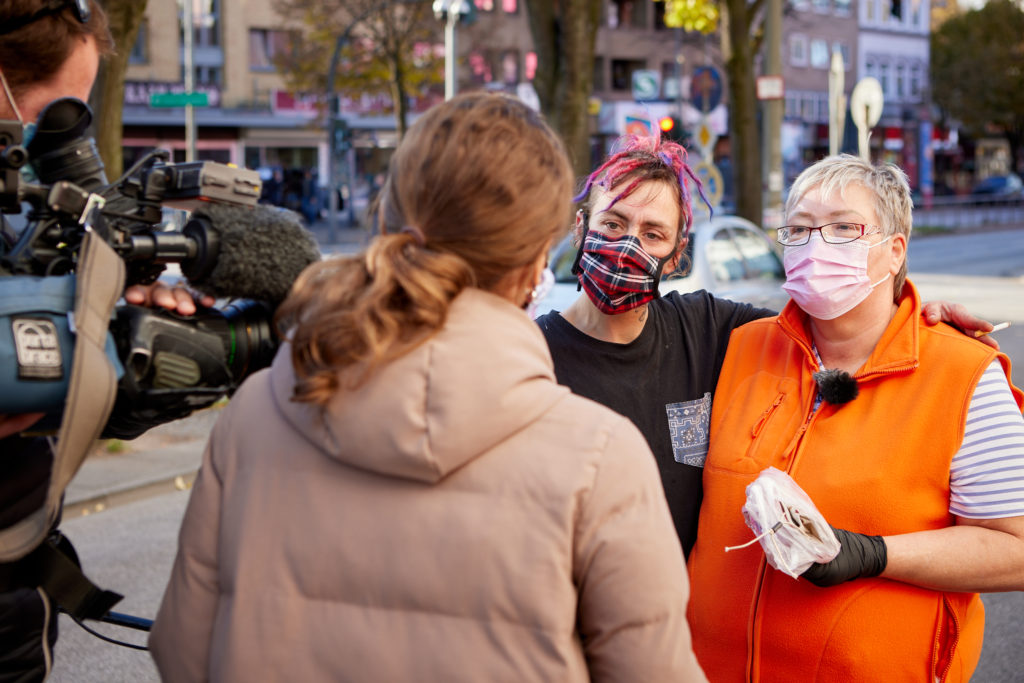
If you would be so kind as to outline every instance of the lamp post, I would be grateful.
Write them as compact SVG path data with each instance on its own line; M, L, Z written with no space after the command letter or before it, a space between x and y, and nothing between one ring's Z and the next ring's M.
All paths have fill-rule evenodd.
M475 8L470 0L434 0L432 7L436 18L445 21L445 99L449 100L458 92L457 71L456 27L460 21L468 22L473 18Z

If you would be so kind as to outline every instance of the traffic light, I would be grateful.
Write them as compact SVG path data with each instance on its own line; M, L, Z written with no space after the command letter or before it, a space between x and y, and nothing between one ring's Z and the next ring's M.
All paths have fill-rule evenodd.
M680 120L673 116L664 116L659 119L658 124L661 131L662 137L664 139L679 143L682 143L686 136L686 133Z

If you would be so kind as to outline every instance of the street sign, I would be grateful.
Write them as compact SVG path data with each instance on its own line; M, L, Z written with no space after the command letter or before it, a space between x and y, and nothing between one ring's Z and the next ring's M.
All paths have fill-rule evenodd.
M706 113L717 107L721 100L723 89L722 77L716 68L706 66L702 66L695 69L691 80L691 101L694 107L700 111Z
M151 107L183 107L188 105L201 107L205 107L209 106L209 100L207 92L193 92L189 93L185 92L169 93L155 93L151 94L149 103Z
M632 77L632 92L634 100L641 101L647 101L657 99L660 94L660 81L661 75L659 71L641 69L633 72Z
M767 76L761 76L756 79L756 95L757 99L762 101L769 100L779 100L784 98L784 83L782 75L769 75Z
M698 125L695 136L695 141L701 153L701 158L707 161L713 157L714 146L718 138L718 136L711 127L710 116L704 115Z
M723 177L719 169L710 160L702 160L693 167L694 172L701 181L704 191L704 193L712 207L718 206L721 201L724 190L724 182Z
M878 80L872 77L866 77L857 82L851 94L850 103L850 115L859 132L859 151L862 158L869 161L870 155L868 137L870 129L877 124L881 116L884 103L883 91Z

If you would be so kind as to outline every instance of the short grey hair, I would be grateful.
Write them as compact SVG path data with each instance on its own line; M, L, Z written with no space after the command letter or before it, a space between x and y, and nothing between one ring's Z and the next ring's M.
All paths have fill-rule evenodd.
M836 193L842 194L846 187L853 184L862 186L873 194L875 214L885 235L902 234L909 241L911 235L913 202L907 176L903 170L892 164L872 164L859 157L847 154L841 154L827 157L813 164L800 173L790 188L784 211L786 221L799 201L812 189L819 186L823 197L829 197ZM899 300L906 277L907 265L906 258L894 281L894 300Z

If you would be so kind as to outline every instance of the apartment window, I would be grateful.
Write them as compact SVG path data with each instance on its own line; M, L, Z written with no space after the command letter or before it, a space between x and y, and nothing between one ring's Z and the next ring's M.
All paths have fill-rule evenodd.
M501 78L502 82L507 85L514 85L518 84L520 80L519 53L517 50L507 50L502 53L500 58Z
M851 0L833 0L835 14L841 16L849 16L851 12Z
M533 51L526 53L524 60L524 69L526 80L531 81L535 78L538 61L537 54Z
M921 67L917 63L911 66L910 71L909 92L910 96L916 98L920 96L921 92Z
M876 14L875 9L875 0L865 0L866 18L867 21L871 22L875 21Z
M865 66L866 75L869 77L877 78L876 67L876 63L872 60L867 60Z
M135 42L129 54L129 64L146 64L149 62L148 49L149 37L148 22L144 19L139 26Z
M195 67L195 83L207 85L221 85L223 81L223 71L221 67L217 66L200 65Z
M879 80L883 94L883 95L887 97L891 95L889 80L889 64L879 64Z
M605 61L603 57L596 57L594 60L593 87L593 91L602 91L607 88L605 76Z
M831 8L831 0L813 0L813 6L816 12L823 13L828 13Z
M266 29L249 29L249 65L251 71L274 71L274 59L278 56L284 54L288 48L288 36L287 31Z
M220 36L220 24L219 20L221 0L186 0L192 3L193 42L195 47L219 47L221 43Z
M814 39L810 41L810 63L813 68L829 68L829 50L828 41L821 39Z
M502 0L502 8L505 13L509 14L513 14L517 13L518 9L518 5L517 0Z
M829 118L829 104L827 94L822 94L818 96L817 101L818 108L817 121L822 122L828 122Z
M474 0L474 4L479 11L485 12L489 12L493 11L494 7L494 0Z
M811 122L815 121L817 102L814 94L809 93L802 95L801 102L801 119L806 122Z
M483 85L493 81L493 75L490 62L485 54L478 51L470 54L468 60L471 76L471 82L476 85Z
M789 45L790 61L791 66L806 66L808 62L807 53L807 37L799 34L790 35Z
M644 9L647 5L639 0L609 0L607 6L607 24L609 28L645 28L645 23Z
M800 118L800 95L795 92L787 91L785 95L785 118Z
M613 90L622 91L630 91L632 88L632 75L634 71L645 68L645 62L641 60L629 60L613 59L611 62L611 84Z
M904 90L905 72L905 67L902 63L895 66L895 95L897 99L902 99L905 94Z
M843 60L844 70L850 70L851 64L849 46L841 41L835 41L832 45L832 52L839 52Z

